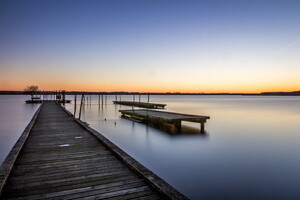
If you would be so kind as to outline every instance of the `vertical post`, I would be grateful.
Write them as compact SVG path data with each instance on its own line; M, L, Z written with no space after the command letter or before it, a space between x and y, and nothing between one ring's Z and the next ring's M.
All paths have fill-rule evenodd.
M148 104L147 106L147 118L148 116L148 112L149 106ZM149 98L150 98L148 93L148 98L147 103L149 104Z
M133 93L133 102L135 102L135 95Z
M90 95L90 106L91 104L91 93Z
M117 101L117 94L115 97L115 101Z
M98 105L100 105L100 95L99 93L98 100Z
M105 95L105 105L107 105L107 95Z
M175 124L175 128L177 133L181 131L181 121L179 120L177 121L175 121L174 126Z
M62 91L62 95L63 97L62 102L63 100L63 104L65 107L65 91Z
M119 95L119 99L121 102L121 95Z
M74 101L74 116L76 119L76 115L77 103L77 94L75 94Z
M87 97L83 96L83 108L85 108L85 102L86 98Z
M79 120L81 117L81 113L84 99L84 94L82 94L80 107L79 116Z
M204 122L201 122L201 126L200 131L202 133L204 133Z
M101 96L102 102L102 106L103 104L103 93Z

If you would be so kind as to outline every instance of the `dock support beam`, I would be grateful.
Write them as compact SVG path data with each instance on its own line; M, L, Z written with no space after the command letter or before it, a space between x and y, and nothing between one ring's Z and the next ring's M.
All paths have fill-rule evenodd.
M175 121L174 124L176 131L176 132L180 132L181 130L181 121Z
M201 122L200 132L203 133L204 133L204 122Z

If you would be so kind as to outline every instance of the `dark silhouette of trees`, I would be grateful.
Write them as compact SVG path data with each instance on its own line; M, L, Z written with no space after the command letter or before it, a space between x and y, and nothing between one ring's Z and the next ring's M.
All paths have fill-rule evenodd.
M38 90L38 86L36 85L29 85L31 86L26 86L25 90L24 88L25 93L32 95L31 96L32 101L34 99L34 95L37 94Z

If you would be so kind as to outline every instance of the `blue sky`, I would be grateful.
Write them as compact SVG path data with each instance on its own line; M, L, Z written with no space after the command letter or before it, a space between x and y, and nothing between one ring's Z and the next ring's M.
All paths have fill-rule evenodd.
M244 1L217 0L213 1L182 1L152 0L118 1L114 0L100 1L57 0L13 1L0 0L0 65L1 71L0 90L21 90L27 85L36 84L45 90L65 89L70 90L101 91L115 91L204 92L247 92L300 90L300 83L298 77L300 73L300 19L300 1L278 0Z

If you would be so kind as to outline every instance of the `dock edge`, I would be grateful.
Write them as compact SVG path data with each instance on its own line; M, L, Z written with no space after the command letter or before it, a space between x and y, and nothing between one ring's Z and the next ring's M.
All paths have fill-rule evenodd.
M0 167L0 196L1 198L2 191L7 181L14 164L20 153L28 137L30 132L32 129L43 105L43 103L42 103L37 110L28 124L25 128L21 135L15 144L12 148Z

